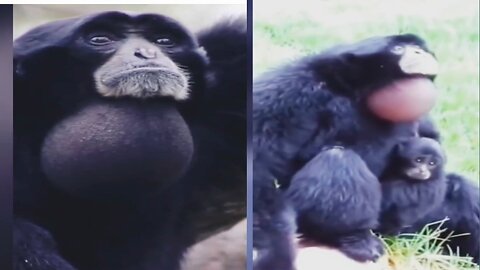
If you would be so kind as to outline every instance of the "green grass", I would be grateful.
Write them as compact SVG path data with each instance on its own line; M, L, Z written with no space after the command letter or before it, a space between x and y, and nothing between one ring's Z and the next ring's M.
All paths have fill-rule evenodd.
M254 74L256 75L270 68L306 54L317 52L340 43L352 42L373 36L411 32L424 37L436 54L441 66L441 70L436 82L441 94L432 115L442 135L442 141L448 157L447 170L463 174L478 183L479 179L479 11L478 0L412 0L392 1L370 0L355 1L347 0L323 1L285 1L263 0L254 2ZM439 237L440 230L425 230L411 238L399 237L385 239L393 269L402 270L470 270L479 268L452 253L450 257L442 255L439 245L443 240L438 240L435 244L431 244L431 240Z
M417 234L404 234L398 237L387 238L383 238L389 258L389 264L392 269L419 270L478 270L478 266L471 262L471 258L458 256L457 251L449 248L448 243L449 239L456 237L461 237L466 235L458 235L450 234L447 238L442 238L441 235L444 230L442 227L444 220L427 225L422 231Z
M414 0L392 1L370 0L356 1L346 0L307 2L302 5L300 1L291 1L287 4L280 4L285 1L262 0L254 4L254 73L258 74L276 65L306 54L317 52L340 43L357 41L372 36L411 32L418 34L426 40L435 52L442 66L437 81L437 85L441 92L439 100L432 113L434 119L442 133L443 144L448 156L448 170L461 173L478 183L479 175L479 24L478 0L446 0L442 1L430 0Z

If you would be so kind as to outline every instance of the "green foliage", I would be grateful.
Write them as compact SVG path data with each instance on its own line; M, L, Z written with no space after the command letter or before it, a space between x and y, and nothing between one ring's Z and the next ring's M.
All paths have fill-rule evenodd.
M458 251L448 248L448 240L457 237L461 237L466 235L458 235L450 234L442 239L441 235L446 231L442 227L445 220L426 225L422 231L417 234L404 234L397 237L383 238L389 257L389 262L392 269L407 270L478 270L478 266L471 262L471 258L458 256Z

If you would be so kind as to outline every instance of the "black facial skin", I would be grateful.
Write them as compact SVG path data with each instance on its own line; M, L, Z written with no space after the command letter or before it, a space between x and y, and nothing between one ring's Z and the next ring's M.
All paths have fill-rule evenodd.
M437 63L434 55L422 39L412 33L372 38L355 43L337 46L323 52L299 59L259 76L254 83L253 104L253 175L254 217L264 215L276 219L257 218L254 238L266 239L274 237L292 227L290 215L282 215L286 206L294 203L283 200L282 196L289 193L295 175L308 175L318 190L298 191L294 205L314 205L311 213L298 213L297 224L301 234L322 244L329 244L357 261L375 261L383 252L382 244L370 233L379 223L380 209L374 210L381 202L381 191L375 184L388 166L390 154L395 146L406 138L417 135L438 138L438 132L427 114L417 121L401 123L395 123L380 119L368 109L365 102L371 93L402 78L425 78L433 81L437 72ZM349 164L342 159L330 159L330 166L315 164L315 160L325 160L323 148L333 146L342 146L348 154ZM359 175L353 174L333 182L328 180L332 173L338 175L362 168L364 162L377 181L367 181ZM285 236L284 245L271 246L272 253L282 254L296 249L287 244L290 236ZM346 199L373 211L357 211L355 207L343 208ZM330 219L309 219L308 231L302 231L304 216L333 217ZM274 182L280 183L280 189L275 189ZM349 195L338 196L340 190ZM369 196L357 191L365 189ZM291 252L286 258L295 258ZM331 236L327 240L319 236ZM294 268L292 259L289 267ZM310 196L317 193L322 196ZM265 240L266 244L274 240Z
M95 71L96 88L103 96L131 96L141 98L168 96L178 100L184 100L188 98L188 72L183 70L175 63L177 55L187 50L193 50L197 46L192 38L174 24L170 25L164 22L164 28L150 27L150 24L159 23L147 17L138 23L122 24L115 24L117 31L108 31L114 27L107 24L101 25L85 25L79 46L89 48L95 53L108 55L109 59Z
M106 12L83 17L51 22L29 31L14 42L14 84L15 232L14 239L15 269L58 270L85 269L120 270L179 269L181 257L187 247L221 229L237 222L245 216L246 120L246 25L244 19L224 21L195 35L173 19L158 14L129 14L118 12Z

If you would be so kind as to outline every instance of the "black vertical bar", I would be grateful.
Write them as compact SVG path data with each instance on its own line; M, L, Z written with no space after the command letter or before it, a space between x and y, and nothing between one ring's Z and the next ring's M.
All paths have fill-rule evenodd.
M247 57L248 61L247 68L247 78L246 78L248 87L247 92L247 150L246 148L247 154L247 252L247 269L253 269L253 224L252 220L253 216L253 167L252 144L252 94L253 86L252 88L253 65L253 0L247 0L247 35L248 39L247 44Z
M13 9L12 5L0 5L0 269L4 270L12 269L11 261L12 257L11 247L12 239L12 191L13 169L13 87L12 68L13 64L12 41L12 31Z

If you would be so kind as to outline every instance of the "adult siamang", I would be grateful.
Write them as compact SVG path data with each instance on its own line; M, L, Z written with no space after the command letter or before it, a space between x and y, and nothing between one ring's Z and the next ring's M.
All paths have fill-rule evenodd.
M158 14L128 14L120 12L106 12L88 16L51 22L29 31L14 42L14 122L15 188L14 269L60 270L75 269L178 269L182 254L187 247L223 227L231 225L245 216L246 79L247 47L246 25L243 19L225 20L195 35L173 19Z
M412 34L404 34L372 38L356 43L337 46L321 53L305 57L261 75L254 83L253 106L253 137L254 229L254 246L259 253L255 265L257 270L269 268L263 265L275 264L267 254L286 254L282 269L292 269L295 248L290 240L293 234L288 234L298 221L298 232L305 237L341 250L348 256L359 261L376 260L384 251L382 244L371 231L378 226L381 201L381 192L378 179L387 167L393 147L406 138L415 136L438 137L438 132L426 116L435 103L436 91L433 82L438 70L438 65L434 55L420 37ZM461 212L465 215L478 215L478 207L473 206L472 188L463 186L456 190L463 195L466 206ZM478 219L468 219L468 227L479 226ZM273 239L283 234L283 241ZM266 246L267 242L280 244ZM290 214L292 207L297 216Z

